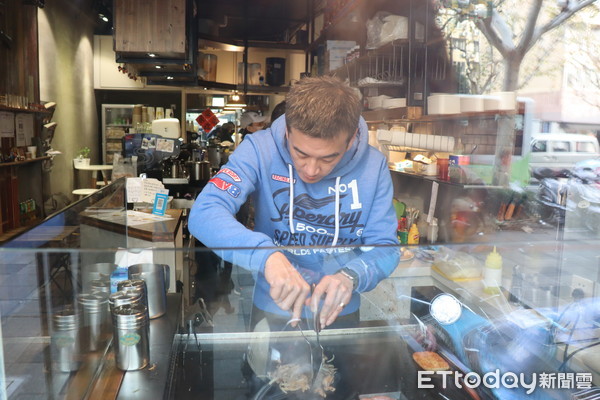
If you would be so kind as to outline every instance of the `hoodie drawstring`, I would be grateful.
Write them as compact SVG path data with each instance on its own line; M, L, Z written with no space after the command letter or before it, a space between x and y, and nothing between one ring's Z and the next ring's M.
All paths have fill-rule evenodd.
M290 192L289 209L289 225L291 233L294 234L295 232L293 225L293 218L294 196L293 175L293 170L291 164L288 164L289 180L290 187L289 194Z
M338 176L337 178L336 176L335 191L335 227L334 236L332 244L333 247L337 244L339 233L339 188L340 176Z
M293 168L291 164L288 164L289 183L290 187L289 194L290 192L289 205L289 225L291 233L294 234L295 232L293 225L293 215L294 201ZM337 243L339 235L339 204L340 200L339 191L339 185L341 177L337 176L335 184L335 228L332 246L335 246Z

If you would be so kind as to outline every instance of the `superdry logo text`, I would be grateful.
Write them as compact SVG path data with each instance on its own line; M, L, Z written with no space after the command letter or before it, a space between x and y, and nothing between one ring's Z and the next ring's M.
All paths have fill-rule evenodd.
M324 235L330 230L332 232L335 225L335 196L326 196L322 198L314 198L304 192L294 198L293 217L296 230L308 232L313 231L317 234ZM339 217L339 229L356 235L361 237L364 225L359 222L362 215L362 210L350 212L340 212ZM289 189L285 188L272 193L277 207L278 215L273 217L272 221L276 222L286 220L289 216ZM340 197L340 203L342 203L347 194L342 194ZM314 212L319 209L324 209L323 212Z
M235 182L240 182L242 181L240 177L235 172L228 168L222 168L219 172L227 175L232 178Z
M216 177L212 178L209 182L213 184L219 189L223 191L225 191L229 194L234 197L238 197L241 192L241 190L236 186L231 183L225 181L220 178Z
M290 178L289 177L273 174L272 174L271 178L276 181L285 182L283 183L288 183L290 182Z

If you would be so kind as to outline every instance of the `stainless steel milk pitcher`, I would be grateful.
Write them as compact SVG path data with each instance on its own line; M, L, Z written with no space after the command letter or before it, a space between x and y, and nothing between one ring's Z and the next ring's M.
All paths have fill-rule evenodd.
M149 317L150 319L157 318L165 314L166 310L166 294L170 284L170 266L163 264L144 263L140 264L131 265L128 270L129 279L143 279L146 283L146 289Z

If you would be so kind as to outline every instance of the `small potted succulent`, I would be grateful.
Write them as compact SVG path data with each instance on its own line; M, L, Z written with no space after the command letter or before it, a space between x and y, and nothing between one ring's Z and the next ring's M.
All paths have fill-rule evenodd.
M86 146L79 149L77 153L77 157L73 159L74 164L75 168L82 166L89 166L90 164L90 159L89 157L91 150L90 148Z

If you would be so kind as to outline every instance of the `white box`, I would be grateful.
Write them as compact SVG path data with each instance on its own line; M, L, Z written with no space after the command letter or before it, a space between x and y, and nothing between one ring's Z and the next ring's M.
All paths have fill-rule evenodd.
M496 92L491 95L496 96L499 98L499 105L498 110L516 110L516 92Z
M428 96L428 114L432 115L441 114L459 114L461 111L461 106L460 97L456 95L446 94L439 94L439 95Z
M489 111L498 110L500 106L500 97L498 96L486 95L487 96L483 96L484 100L484 110Z
M460 95L460 112L481 112L485 110L484 99L482 96L474 95Z

